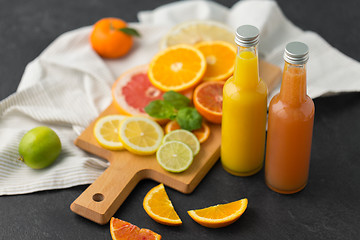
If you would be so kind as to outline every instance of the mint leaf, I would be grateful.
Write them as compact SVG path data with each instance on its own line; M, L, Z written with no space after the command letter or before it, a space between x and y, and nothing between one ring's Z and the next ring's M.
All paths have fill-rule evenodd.
M185 107L189 106L190 102L190 99L183 95L174 91L169 91L165 93L164 93L163 97L165 101L169 102L171 104L178 110L184 107Z
M176 115L176 109L168 102L161 100L155 100L151 102L145 107L145 112L151 116L152 117L162 119L171 119L171 120L175 119Z
M176 117L176 121L177 121L181 128L190 131L195 130L200 128L202 124L202 118L195 108L189 107L184 107L186 108L181 108L178 112Z
M118 28L120 29L116 29L123 32L128 35L133 36L139 37L141 36L139 32L136 30L132 28Z

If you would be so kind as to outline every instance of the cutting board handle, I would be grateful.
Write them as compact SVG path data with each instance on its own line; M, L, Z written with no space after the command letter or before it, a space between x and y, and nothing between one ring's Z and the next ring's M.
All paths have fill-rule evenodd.
M113 167L110 165L98 179L93 183L72 203L70 207L73 212L93 221L99 224L106 224L118 209L139 181L143 178L141 172L131 168L125 170Z

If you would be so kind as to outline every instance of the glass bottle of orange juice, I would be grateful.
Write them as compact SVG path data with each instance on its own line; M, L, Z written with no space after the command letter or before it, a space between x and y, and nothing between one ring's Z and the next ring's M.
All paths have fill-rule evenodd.
M224 169L233 175L242 176L249 176L258 172L263 166L265 143L265 132L267 109L267 88L265 82L259 78L258 61L258 51L257 46L259 39L259 31L256 27L249 25L244 25L237 28L236 32L235 41L237 45L237 53L235 65L235 70L233 76L226 81L223 91L223 105L221 147L221 161Z
M285 62L281 87L279 94L273 97L269 106L268 129L265 166L265 180L269 188L277 192L285 194L289 194L297 192L301 190L306 186L308 178L314 116L314 104L311 98L307 96L306 77L306 63L308 59L308 48L306 44L299 42L292 42L286 45L284 56Z

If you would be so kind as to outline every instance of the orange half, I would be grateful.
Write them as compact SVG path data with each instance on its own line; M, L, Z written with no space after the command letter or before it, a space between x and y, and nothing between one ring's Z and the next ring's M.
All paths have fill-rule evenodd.
M159 184L159 185L151 189L146 195L143 201L143 205L144 209L149 216L154 220L162 224L167 225L174 226L183 224L175 210L166 192L163 184Z
M192 219L201 225L206 227L213 228L218 228L227 226L233 223L244 213L246 209L249 201L245 198L240 200L232 202L225 204L221 204L201 209L188 211L188 213Z
M202 53L196 48L189 45L180 44L163 50L153 57L149 66L148 75L150 82L157 88L163 91L168 91L172 90L177 92L189 89L193 87L201 80L205 73L206 67L206 60Z

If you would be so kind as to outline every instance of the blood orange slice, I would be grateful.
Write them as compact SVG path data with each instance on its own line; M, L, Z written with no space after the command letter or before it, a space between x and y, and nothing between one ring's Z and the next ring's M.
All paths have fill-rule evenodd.
M148 65L142 65L131 69L121 75L115 82L112 87L112 93L113 101L118 110L123 114L130 115L143 115L148 116L145 112L144 108L149 103L154 100L162 99L163 92L155 87L151 84L147 75Z
M122 220L112 217L110 221L110 232L113 240L125 240L129 239L154 240L160 240L162 236L148 229L140 228L132 224Z
M222 119L222 111L223 93L223 89L225 82L221 81L209 81L201 84L196 87L194 91L193 101L194 105L197 110L204 118L213 123L220 124Z

